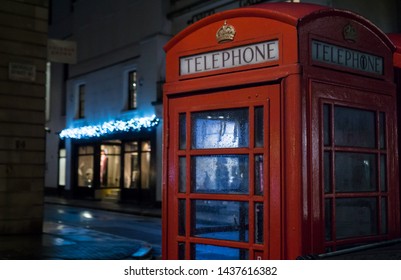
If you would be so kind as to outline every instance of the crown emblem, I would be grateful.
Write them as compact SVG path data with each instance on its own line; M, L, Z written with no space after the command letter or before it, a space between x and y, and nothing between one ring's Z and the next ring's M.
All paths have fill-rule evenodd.
M223 43L231 41L233 41L234 38L236 33L235 29L232 25L228 25L227 22L228 21L225 21L222 27L221 27L217 30L216 37L218 43Z
M350 24L349 24L345 26L343 30L343 36L346 41L354 42L358 41L357 40L358 35L356 29Z

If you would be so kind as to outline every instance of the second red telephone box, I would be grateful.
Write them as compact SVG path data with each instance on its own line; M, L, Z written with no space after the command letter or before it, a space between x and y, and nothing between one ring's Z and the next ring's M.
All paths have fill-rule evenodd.
M399 204L395 93L392 58L394 46L382 32L365 19L350 12L309 4L274 3L222 12L195 23L177 35L165 46L167 63L166 83L164 89L163 255L163 259L292 259L305 254L317 254L339 250L357 245L391 239L399 236Z

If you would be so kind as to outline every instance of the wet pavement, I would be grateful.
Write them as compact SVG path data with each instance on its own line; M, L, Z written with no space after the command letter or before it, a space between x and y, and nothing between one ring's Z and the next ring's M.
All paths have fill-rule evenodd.
M119 234L115 234L95 229L91 224L79 223L75 225L72 223L67 224L54 218L46 217L43 226L43 230L42 234L32 235L20 235L0 236L0 260L112 260L125 260L148 259L154 258L153 254L154 246L148 242ZM144 217L160 217L160 209L139 208L129 205L124 205L113 202L107 202L76 200L70 200L54 197L46 197L45 200L46 205L56 207L56 205L63 206L68 206L81 207L89 209L99 209L114 212L129 214L141 215ZM107 220L103 222L107 225Z

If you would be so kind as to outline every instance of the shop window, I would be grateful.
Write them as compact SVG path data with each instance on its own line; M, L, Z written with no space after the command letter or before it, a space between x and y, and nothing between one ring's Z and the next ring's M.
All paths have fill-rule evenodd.
M78 186L81 187L86 187L90 188L93 187L93 183L94 163L94 147L92 146L82 146L78 148Z
M387 191L386 136L385 128L386 116L384 112L354 108L329 104L324 104L322 113L323 127L323 188L325 200L324 211L326 248L338 248L359 242L360 238L380 236L387 233L387 205L388 195Z
M120 159L121 149L120 145L101 145L100 166L100 187L111 187L118 188L120 183L120 172L121 168Z
M150 189L151 149L150 141L133 141L125 144L124 165L124 188L137 189Z
M66 182L66 150L65 148L61 148L59 151L59 164L58 169L59 167L58 178L58 185L61 186L65 186Z

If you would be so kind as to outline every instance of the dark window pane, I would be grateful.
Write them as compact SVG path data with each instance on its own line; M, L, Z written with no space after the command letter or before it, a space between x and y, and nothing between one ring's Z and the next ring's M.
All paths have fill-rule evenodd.
M388 233L387 224L387 198L383 197L381 199L381 232L382 234L386 234Z
M374 235L378 233L377 222L377 202L376 198L336 198L336 235L337 239Z
M248 202L228 201L200 200L194 200L192 203L192 207L193 219L191 224L192 236L217 239L248 242Z
M332 200L330 199L325 199L325 240L328 241L332 240L332 214L333 216L332 209Z
M184 157L180 157L179 160L179 192L181 193L185 193L186 191L186 158Z
M233 194L238 193L249 193L249 182L248 184L249 172L248 168L249 164L248 155L223 155L221 156L195 156L191 158L191 188L193 192L212 193L229 193Z
M386 155L380 155L380 179L381 191L385 192L386 190L387 192L387 170L386 165L387 167L386 160Z
M264 230L263 217L264 219L263 203L255 203L255 243L263 244L264 240L263 236L264 234Z
M375 113L371 111L363 110L352 108L343 107L335 106L334 126L335 132L334 131L335 145L340 146L359 147L376 148L375 119Z
M329 146L331 143L331 136L330 138L331 130L331 120L330 116L331 106L327 104L323 105L323 117L324 143L325 146Z
M224 247L211 245L201 244L191 244L191 251L192 259L197 260L245 260L249 259L249 254L248 250L236 248Z
M178 234L182 236L185 236L186 232L186 201L185 199L182 199L178 200Z
M184 113L179 115L179 149L181 150L185 150L186 148L186 114Z
M180 260L184 260L185 258L185 243L178 243L178 259Z
M329 152L324 152L324 189L325 193L330 193L332 192L332 188L331 183L332 182L331 177L331 155L330 157L331 153Z
M385 113L381 112L379 116L379 120L380 142L380 149L385 149L386 147L386 118Z
M197 113L193 113L191 117L192 125L192 148L196 149L230 148L249 147L249 136L248 129L249 131L248 108L243 109L233 109L227 110L209 111Z
M337 192L364 192L375 191L377 190L376 181L377 176L376 155L374 154L353 153L343 152L337 152L335 155L335 183Z
M263 180L264 176L263 162L263 155L256 155L255 158L255 168L254 166L255 172L255 194L258 195L263 195L264 189L264 184Z
M264 141L264 121L263 114L264 112L263 107L256 107L255 110L254 122L255 126L255 136L254 134L255 140L255 147L263 147Z

